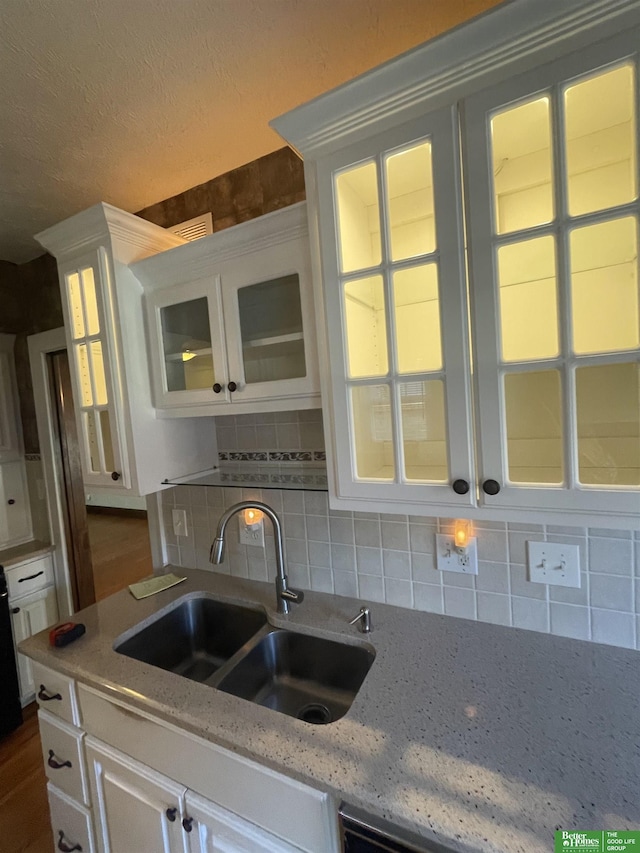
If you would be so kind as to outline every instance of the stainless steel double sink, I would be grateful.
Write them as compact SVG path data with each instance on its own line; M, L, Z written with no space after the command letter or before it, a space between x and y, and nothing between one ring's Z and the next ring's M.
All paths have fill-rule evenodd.
M184 596L154 621L116 641L113 648L119 653L313 724L325 724L340 719L349 709L375 658L375 652L368 646L348 644L271 626L261 610L219 601L205 594Z

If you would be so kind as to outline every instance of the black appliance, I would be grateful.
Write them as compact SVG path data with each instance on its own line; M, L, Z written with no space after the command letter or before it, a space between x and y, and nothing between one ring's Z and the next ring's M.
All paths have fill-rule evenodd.
M343 853L452 853L451 848L446 848L436 842L424 840L412 833L407 832L381 819L374 818L357 808L341 803L339 815Z
M19 689L8 599L7 584L2 565L0 567L0 738L10 733L22 723L22 713L19 695Z

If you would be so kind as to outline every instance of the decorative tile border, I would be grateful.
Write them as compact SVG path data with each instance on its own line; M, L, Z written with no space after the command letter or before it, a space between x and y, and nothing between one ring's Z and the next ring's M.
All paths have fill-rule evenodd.
M277 450L279 451L219 451L218 456L219 462L278 463L276 464L289 463L318 462L326 461L326 451L306 451L302 450L286 451Z

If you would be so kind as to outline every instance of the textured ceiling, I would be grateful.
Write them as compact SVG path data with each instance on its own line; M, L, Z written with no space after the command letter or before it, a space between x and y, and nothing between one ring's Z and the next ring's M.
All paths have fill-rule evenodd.
M270 119L494 5L499 0L0 0L0 258L20 263L42 253L31 235L102 199L132 212L171 196L283 146L282 140L267 126Z

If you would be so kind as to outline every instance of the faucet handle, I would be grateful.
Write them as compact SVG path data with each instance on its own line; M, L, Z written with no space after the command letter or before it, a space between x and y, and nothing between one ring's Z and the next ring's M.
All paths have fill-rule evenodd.
M358 613L353 619L349 620L349 624L352 625L358 623L359 630L363 633L370 633L372 628L371 619L371 610L367 607L363 606Z

